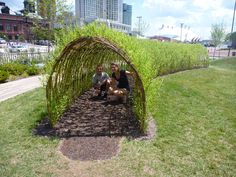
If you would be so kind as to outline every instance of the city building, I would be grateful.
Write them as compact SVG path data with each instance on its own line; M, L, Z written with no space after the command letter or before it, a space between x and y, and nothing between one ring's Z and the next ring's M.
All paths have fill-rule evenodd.
M75 0L75 8L77 23L78 25L82 26L91 22L96 21L99 23L105 24L109 27L125 33L130 33L131 31L131 25L127 24L123 24L123 0Z
M43 18L39 18L35 12L35 7L34 0L24 0L24 9L19 11L23 14L21 14L10 10L10 9L4 2L0 2L0 35L3 37L7 38L8 40L15 41L20 39L24 39L28 41L30 41L34 39L34 35L32 31L32 28L34 24L33 18L37 17L37 18L41 20L39 24L43 26L48 27L48 25L47 21L42 19Z
M17 40L21 37L27 40L31 40L33 35L31 32L30 28L32 25L32 21L26 17L16 15L0 13L0 34L7 37L10 40Z
M80 25L82 25L85 23L89 23L95 20L100 18L102 19L106 19L107 17L106 12L107 0L75 0L75 11L76 17L78 20Z
M107 0L107 19L119 22L120 23L122 23L123 19L123 0Z
M104 24L110 28L115 29L118 31L129 34L131 33L131 27L132 26L128 25L114 21L110 20L102 19L96 19L98 20L94 20L99 23Z
M130 25L132 25L132 6L125 3L123 3L123 24Z
M17 40L21 37L23 37L25 39L30 39L32 35L32 34L30 31L30 27L32 24L32 22L27 18L21 15L17 15L13 14L10 13L10 9L5 3L1 2L0 3L0 34L10 40Z

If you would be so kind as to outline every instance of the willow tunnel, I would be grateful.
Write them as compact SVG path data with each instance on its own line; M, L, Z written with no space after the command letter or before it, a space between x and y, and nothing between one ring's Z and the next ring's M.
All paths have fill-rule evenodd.
M125 51L120 48L116 44L112 42L107 39L100 37L82 37L71 42L63 49L60 55L56 60L53 66L52 71L49 77L46 90L48 112L52 125L56 124L62 115L64 111L72 105L76 98L83 94L87 90L92 87L91 79L95 69L98 64L102 64L105 70L108 70L111 62L119 63L121 67L131 71L135 73L136 77L134 79L133 104L133 109L138 120L140 124L141 129L144 130L145 126L146 118L146 101L144 89L142 81L140 76L135 67L132 63L132 60Z

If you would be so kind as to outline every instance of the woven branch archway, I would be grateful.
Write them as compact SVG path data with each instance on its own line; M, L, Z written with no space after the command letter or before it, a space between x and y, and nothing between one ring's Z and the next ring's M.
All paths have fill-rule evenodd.
M75 99L83 93L87 89L91 88L91 78L94 73L95 67L99 64L103 64L104 68L107 69L109 68L111 62L117 62L123 67L135 72L136 76L134 83L135 87L134 96L134 105L133 107L138 119L139 119L142 130L144 130L145 126L146 112L146 101L144 89L143 84L138 72L135 68L126 52L121 49L115 44L104 38L98 37L82 37L71 42L65 47L61 54L57 59L52 69L52 72L49 78L47 85L46 91L48 112L52 125L56 125L55 124L66 109L72 104Z

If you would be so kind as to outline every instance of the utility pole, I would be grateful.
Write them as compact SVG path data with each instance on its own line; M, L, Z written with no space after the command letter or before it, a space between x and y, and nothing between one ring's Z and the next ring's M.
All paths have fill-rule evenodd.
M139 18L138 25L138 32L140 36L141 34L141 22L142 16L137 16L138 20Z
M179 24L181 25L181 29L180 38L180 42L182 42L182 32L184 23Z
M234 24L235 15L236 5L236 0L235 1L234 8L233 17L231 30L230 37L231 38L233 32ZM230 56L230 48L229 46L228 56Z

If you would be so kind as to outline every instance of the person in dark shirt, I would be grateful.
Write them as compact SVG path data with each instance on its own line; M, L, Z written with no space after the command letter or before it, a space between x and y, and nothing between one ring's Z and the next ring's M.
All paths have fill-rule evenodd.
M125 104L126 100L126 95L130 92L130 88L128 79L127 75L135 76L134 75L134 74L135 73L120 69L118 65L114 63L112 63L111 66L112 73L111 82L111 87L109 87L109 95L114 95L120 97L122 97Z

